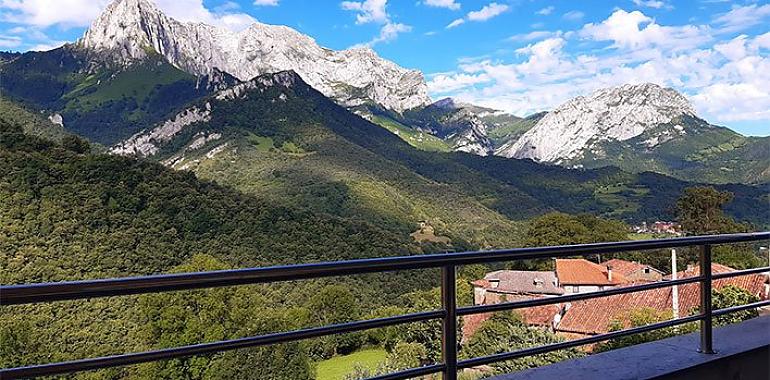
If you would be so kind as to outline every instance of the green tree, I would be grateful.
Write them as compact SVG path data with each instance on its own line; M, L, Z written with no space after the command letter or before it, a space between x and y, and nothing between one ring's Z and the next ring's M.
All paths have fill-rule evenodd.
M732 218L726 215L724 211L724 206L733 200L734 196L731 192L720 192L712 186L697 186L686 188L676 204L676 211L678 220L685 232L692 235L721 234L730 233L745 232L749 230L749 226L737 222Z
M757 302L760 301L758 297L741 288L731 285L727 285L717 290L712 291L712 301L713 309L715 310ZM747 310L715 317L714 324L718 326L736 323L757 317L759 315L756 309Z
M285 311L273 305L253 287L229 287L204 290L146 295L139 299L143 328L140 333L149 348L165 348L258 335L296 328L295 324L286 317ZM288 343L274 346L250 348L205 356L199 356L149 363L140 366L137 370L140 377L163 379L264 379L277 380L310 379L314 377L305 345L301 343ZM189 272L226 269L224 264L209 256L195 255L189 263L175 268L175 272Z
M483 323L477 331L462 348L461 353L462 358L471 358L478 357L556 343L564 340L554 334L541 328L526 325L516 313L509 312L495 313L491 318ZM490 364L495 373L509 373L525 369L537 367L583 356L581 352L576 349L568 349L555 352Z
M324 287L316 294L312 296L306 306L311 312L311 323L316 326L322 326L358 320L360 318L359 303L349 288L343 285L330 285ZM361 347L367 337L364 333L351 333L341 335L329 336L314 340L312 351L314 356L325 358L338 354L344 354L352 352Z

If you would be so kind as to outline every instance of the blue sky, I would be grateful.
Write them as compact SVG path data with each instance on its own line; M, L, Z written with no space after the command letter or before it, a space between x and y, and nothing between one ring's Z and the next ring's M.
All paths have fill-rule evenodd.
M338 50L357 45L369 45L385 58L424 72L433 98L448 96L522 115L553 108L573 96L590 94L594 89L627 83L653 82L675 88L685 94L703 117L713 123L729 126L745 134L770 136L770 1L670 0L560 1L502 0L350 0L154 0L167 14L184 21L201 21L239 30L255 20L266 23L287 25L315 38L319 44ZM47 49L78 38L109 0L0 0L0 50Z

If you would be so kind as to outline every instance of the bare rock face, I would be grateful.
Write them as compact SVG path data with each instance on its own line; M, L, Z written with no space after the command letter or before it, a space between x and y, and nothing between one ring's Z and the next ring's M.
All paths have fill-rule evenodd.
M288 27L256 23L247 29L239 32L200 23L183 23L166 16L150 0L114 0L76 44L87 51L93 60L120 65L127 65L154 55L160 55L179 68L196 75L210 75L216 70L224 71L244 81L266 73L293 70L315 89L347 106L353 106L372 101L397 112L430 104L426 82L421 72L405 69L380 57L372 49L360 48L336 51L321 47L310 37Z
M529 158L540 162L559 163L580 158L597 143L614 140L624 141L640 135L656 126L672 122L675 118L683 116L695 116L695 110L685 97L672 89L648 83L636 85L625 85L618 87L598 90L589 97L576 97L545 115L536 125L517 140L509 142L498 149L496 154L511 158Z

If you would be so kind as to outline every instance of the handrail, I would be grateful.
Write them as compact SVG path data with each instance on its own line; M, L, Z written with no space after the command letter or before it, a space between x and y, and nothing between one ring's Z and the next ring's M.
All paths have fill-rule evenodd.
M380 380L397 380L441 372L445 380L457 380L457 369L554 351L695 321L701 322L701 353L713 353L712 328L711 321L714 316L770 305L770 300L713 311L711 305L711 285L714 280L770 271L770 267L715 274L711 274L711 249L713 245L770 240L770 232L702 236L666 239L558 246L381 258L218 271L51 283L0 286L0 306L183 290L274 282L391 271L442 268L442 310L423 312L236 339L136 353L14 368L0 369L0 378L8 380L89 370L265 345L442 318L442 363L415 368L374 378ZM457 316L553 304L674 286L689 283L701 283L701 314L564 342L472 359L457 360ZM601 291L489 305L456 307L456 266L492 262L612 253L626 251L681 247L701 246L701 276L609 289Z
M649 240L511 249L379 258L266 267L191 273L169 274L111 279L0 286L0 305L8 305L149 293L275 282L391 271L437 268L449 265L458 266L503 261L613 253L635 250L646 250L711 244L710 245L757 241L770 239L770 232L759 232L725 235L715 235Z

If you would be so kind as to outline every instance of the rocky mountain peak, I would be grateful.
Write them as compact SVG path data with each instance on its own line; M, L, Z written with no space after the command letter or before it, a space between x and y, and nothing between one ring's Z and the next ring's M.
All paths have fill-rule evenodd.
M650 83L627 85L597 90L591 96L574 98L545 115L535 126L516 141L507 144L496 151L499 155L516 158L530 158L538 161L558 163L581 157L586 151L599 142L613 140L624 141L640 135L646 131L660 125L669 123L681 116L695 116L695 110L686 98L675 90Z
M97 19L77 44L98 60L126 65L154 54L160 55L177 67L196 75L209 75L215 68L228 73L244 82L263 74L293 69L311 86L345 106L354 106L373 101L388 109L399 112L429 104L430 100L422 72L403 68L380 57L370 48L359 48L337 51L319 46L312 38L288 27L256 23L239 33L200 23L183 23L167 16L148 0L115 0Z

